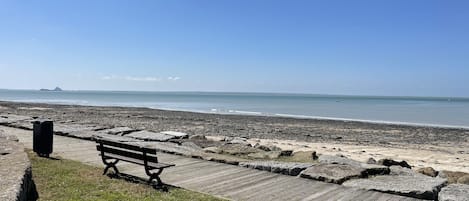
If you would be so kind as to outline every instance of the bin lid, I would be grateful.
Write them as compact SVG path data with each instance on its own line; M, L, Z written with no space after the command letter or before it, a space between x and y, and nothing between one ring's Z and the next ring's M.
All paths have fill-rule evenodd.
M30 122L33 124L37 124L48 123L52 123L53 121L49 119L36 119Z

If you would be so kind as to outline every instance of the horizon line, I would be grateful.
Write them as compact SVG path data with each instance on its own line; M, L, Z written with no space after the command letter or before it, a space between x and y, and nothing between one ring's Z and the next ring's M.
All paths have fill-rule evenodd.
M151 92L155 93L159 92L168 93L220 93L243 94L259 94L282 95L305 95L328 96L337 96L360 97L377 97L377 98L381 97L390 98L436 98L449 99L453 98L458 99L469 99L469 96L433 96L411 95L389 95L367 94L338 94L330 93L332 94L324 93L319 93L297 92L277 92L257 91L253 92L241 91L212 91L208 90L204 91L198 90L191 90L183 91L173 90L175 91L167 90L161 90L157 91L153 90L124 90L92 89L63 89L62 87L62 92L67 92L67 91L71 92L75 91L80 92L80 91L87 92L140 92L152 93ZM8 90L29 91L40 91L40 89L12 89L0 88L0 90ZM49 91L52 92L56 92L60 93L60 91Z

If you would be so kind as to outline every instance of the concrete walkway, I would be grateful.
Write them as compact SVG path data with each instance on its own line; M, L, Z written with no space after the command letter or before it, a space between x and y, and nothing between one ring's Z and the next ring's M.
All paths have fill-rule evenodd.
M175 186L228 199L237 200L341 200L368 200L372 201L383 200L417 200L415 199L377 192L367 191L321 182L246 168L219 163L160 153L159 160L163 162L176 164L176 167L166 169L161 176L163 182ZM104 167L98 154L95 142L54 135L54 155L64 158L82 162L93 166ZM16 135L20 141L28 148L32 148L32 131L0 126L0 128L10 134ZM144 178L147 178L144 172L143 167L127 163L121 162L118 165L119 170L124 173Z

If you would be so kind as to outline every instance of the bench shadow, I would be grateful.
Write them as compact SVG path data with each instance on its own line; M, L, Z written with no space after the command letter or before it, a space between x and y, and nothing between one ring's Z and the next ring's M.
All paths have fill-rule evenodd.
M38 155L38 157L51 160L61 160L61 158L59 158L48 156L42 156Z
M168 192L172 189L179 189L179 187L178 187L163 183L161 186L157 186L153 184L149 184L147 180L143 178L132 175L127 174L123 173L116 174L114 173L108 173L107 176L112 179L120 179L124 180L128 182L139 184L147 185L151 185L154 189L163 192Z

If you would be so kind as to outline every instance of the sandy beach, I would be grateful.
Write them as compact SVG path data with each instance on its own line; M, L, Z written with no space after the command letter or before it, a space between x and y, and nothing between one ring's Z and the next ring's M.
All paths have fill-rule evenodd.
M289 118L277 117L233 115L209 114L188 112L159 110L144 108L116 107L104 107L26 103L0 102L0 114L15 114L49 118L58 122L69 122L107 126L125 126L137 129L143 129L155 131L171 130L183 132L193 135L244 137L249 139L249 143L274 144L281 148L297 151L315 151L321 154L340 154L359 161L365 161L371 157L376 159L389 158L400 160L405 160L414 167L432 167L438 170L445 170L469 172L469 130L463 129L382 124L361 122Z

